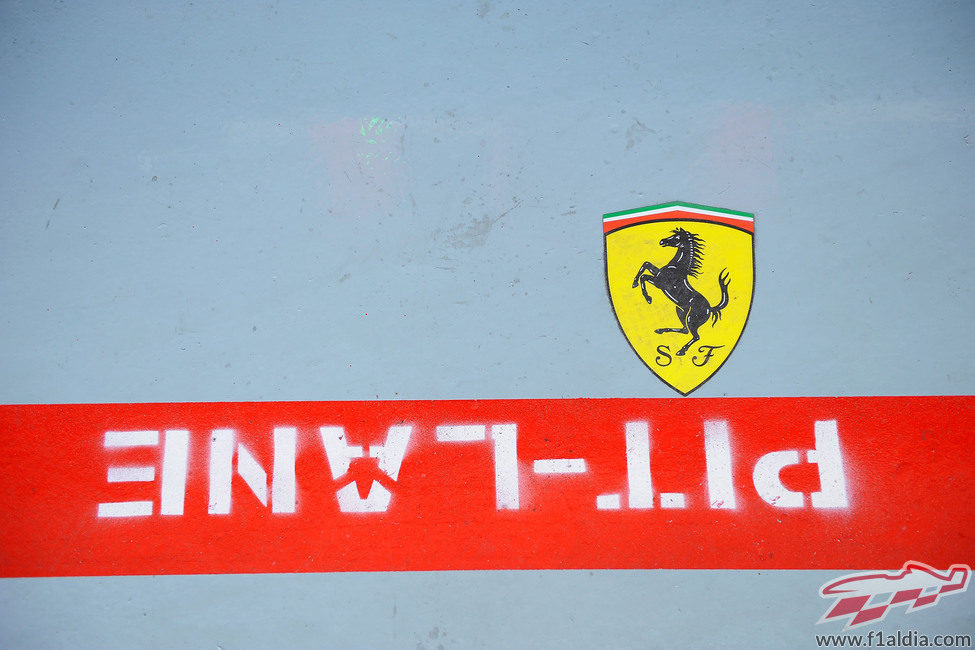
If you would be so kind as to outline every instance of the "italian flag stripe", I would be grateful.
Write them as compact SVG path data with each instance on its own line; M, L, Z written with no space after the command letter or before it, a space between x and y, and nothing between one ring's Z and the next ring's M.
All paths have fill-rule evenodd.
M754 223L752 218L739 216L735 214L727 214L682 207L659 210L647 209L636 212L632 211L628 214L617 213L617 216L604 218L604 235L629 226L643 223L661 221L700 221L725 225L754 234Z
M717 216L724 216L753 221L755 214L744 212L678 201L666 203L640 208L605 214L603 220L613 220L641 215L647 215L653 213L668 212L678 208L684 211Z

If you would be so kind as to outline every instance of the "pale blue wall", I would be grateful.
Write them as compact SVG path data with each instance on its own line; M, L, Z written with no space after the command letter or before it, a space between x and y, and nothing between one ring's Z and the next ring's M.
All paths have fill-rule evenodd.
M972 394L973 244L975 192L975 6L968 2L512 4L484 3L1 3L0 18L0 403L606 396L671 396L632 352L618 330L603 288L601 214L676 199L756 212L757 292L749 325L732 359L694 396ZM810 645L823 602L815 593L831 572L521 572L8 580L0 582L0 643L12 647L651 647L801 647ZM973 599L962 596L888 627L929 632L975 632Z

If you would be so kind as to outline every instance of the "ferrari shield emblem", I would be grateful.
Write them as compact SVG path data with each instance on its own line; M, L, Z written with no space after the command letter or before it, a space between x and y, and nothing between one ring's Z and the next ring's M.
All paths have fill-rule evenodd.
M603 218L607 283L611 300L619 325L635 352L657 377L682 394L689 394L712 376L727 360L742 334L751 306L754 281L754 259L753 252L754 216L748 213L679 202L670 203L606 214Z

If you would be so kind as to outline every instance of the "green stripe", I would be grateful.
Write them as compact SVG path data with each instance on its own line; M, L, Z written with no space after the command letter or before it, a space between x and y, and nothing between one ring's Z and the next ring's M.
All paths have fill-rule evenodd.
M745 212L678 201L670 202L646 207L605 214L603 216L604 219L639 213L662 208L681 207L699 209L753 219L755 214Z

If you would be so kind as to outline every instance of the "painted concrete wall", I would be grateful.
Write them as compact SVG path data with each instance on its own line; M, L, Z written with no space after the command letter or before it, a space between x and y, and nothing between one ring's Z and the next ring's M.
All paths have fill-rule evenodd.
M616 327L603 283L601 214L676 199L755 212L757 279L753 312L737 351L698 396L972 394L973 269L975 8L964 2L866 4L722 3L482 3L165 3L130 5L7 2L0 6L0 359L0 402L11 403L530 397L670 397L634 354ZM282 575L16 580L0 581L0 640L9 647L810 647L823 606L816 590L833 572L583 571ZM959 597L915 619L884 623L890 629L975 633L973 600Z

